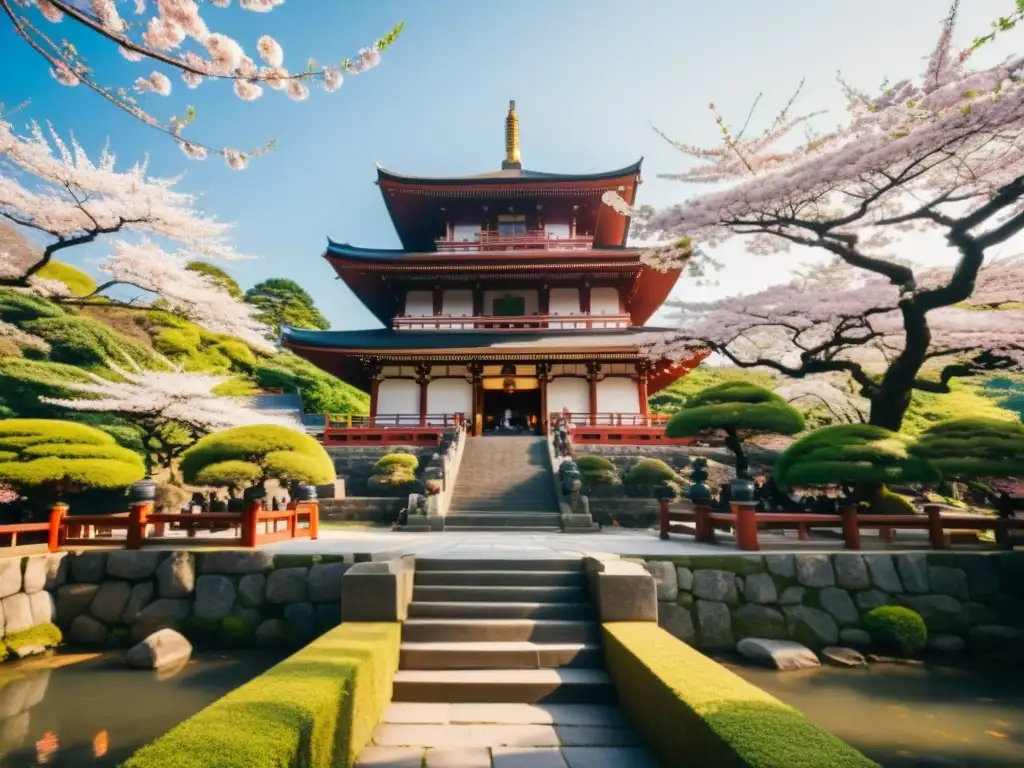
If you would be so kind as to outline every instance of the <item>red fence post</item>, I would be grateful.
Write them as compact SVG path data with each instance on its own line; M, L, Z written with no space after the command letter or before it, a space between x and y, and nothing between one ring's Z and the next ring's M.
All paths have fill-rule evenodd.
M126 535L126 545L128 549L137 549L141 548L145 535L150 504L150 502L144 501L140 501L130 504L128 525Z
M257 543L257 533L258 517L262 507L260 500L253 500L242 510L241 529L241 546L246 547L255 547Z
M48 538L48 551L54 553L58 551L60 545L64 539L62 527L68 510L68 505L61 503L53 505L50 511Z
M755 504L751 502L732 502L730 506L735 519L735 531L738 548L747 551L758 551L759 547Z
M698 504L694 505L696 515L695 526L695 541L705 543L715 543L714 531L710 519L711 510L709 506Z
M318 501L314 500L307 503L310 505L309 520L309 537L312 541L318 539L319 533L319 506Z
M661 499L659 502L660 520L660 539L665 540L669 540L669 502L665 499Z
M858 521L858 512L857 507L852 506L840 507L840 514L842 518L842 527L844 543L845 548L851 550L861 550L861 542L860 531Z
M925 512L928 518L928 523L929 537L931 545L934 549L945 549L949 548L949 544L946 539L942 525L940 509L935 505L926 505Z

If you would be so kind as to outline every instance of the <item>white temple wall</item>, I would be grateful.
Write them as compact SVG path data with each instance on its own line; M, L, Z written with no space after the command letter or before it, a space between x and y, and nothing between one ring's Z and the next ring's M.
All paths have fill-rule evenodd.
M473 414L473 385L463 379L456 379L435 379L428 384L427 395L427 413L431 415L442 416L449 414L463 413L467 419L471 419ZM443 419L437 418L436 423L441 423ZM428 424L436 422L428 420Z
M376 414L419 414L420 385L413 379L385 379L378 384Z
M599 381L597 385L597 412L605 414L635 414L640 413L638 382L631 378L610 376Z
M469 289L451 289L443 291L442 302L442 315L456 317L472 317L474 305L473 298L473 291ZM473 322L465 324L453 324L447 327L454 329L473 329Z
M570 413L583 414L588 414L590 410L590 393L588 381L584 378L570 377L555 377L547 386L547 402L549 412L556 413L567 409Z
M575 288L552 288L549 294L549 315L581 315L579 290ZM575 324L566 322L550 322L549 328L572 328ZM580 323L580 327L585 327L585 323Z
M591 297L590 312L591 316L600 315L616 315L620 313L620 302L618 289L612 287L593 287L591 291ZM595 328L610 327L619 327L625 324L621 322L610 322L606 323L594 322L591 326Z

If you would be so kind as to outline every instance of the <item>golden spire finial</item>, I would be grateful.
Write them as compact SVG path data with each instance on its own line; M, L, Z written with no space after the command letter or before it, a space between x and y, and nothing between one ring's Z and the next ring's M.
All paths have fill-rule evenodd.
M521 159L519 147L519 123L517 114L515 108L515 100L509 101L509 110L506 118L505 129L506 157L502 164L502 169L521 169Z

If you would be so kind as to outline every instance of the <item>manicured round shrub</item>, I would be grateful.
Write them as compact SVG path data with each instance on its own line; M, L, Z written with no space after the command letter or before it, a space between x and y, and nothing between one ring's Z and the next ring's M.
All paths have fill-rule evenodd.
M51 485L72 485L84 489L117 489L126 487L145 476L144 460L136 453L117 445L113 437L93 427L73 422L39 419L7 419L0 422L0 449L4 458L0 463L0 482L21 488Z
M945 479L965 480L986 477L1006 477L1020 474L1024 465L1024 426L1021 422L987 418L961 418L941 422L927 429L910 449L914 456L931 461L939 470Z
M592 472L609 471L615 472L616 468L613 462L606 458L601 456L589 455L583 455L575 459L579 471L584 474Z
M750 434L759 433L794 434L804 430L804 421L801 412L788 405L782 397L769 389L744 381L729 381L706 389L688 398L680 410L671 417L666 426L666 436L675 438L702 435L733 430Z
M325 484L335 481L334 463L321 445L312 437L287 427L272 425L258 425L229 429L204 437L182 455L180 466L185 483L239 487L244 483L255 484L273 478L285 481L295 480L312 484Z
M86 296L94 292L97 287L95 280L85 272L73 266L52 259L41 269L36 273L39 278L56 280L62 283L74 294L78 296Z
M629 469L625 479L626 483L632 485L662 485L676 480L677 476L674 470L662 460L647 458L639 461Z
M926 625L919 613L902 606L883 606L872 609L864 617L864 624L873 641L882 648L905 655L913 655L925 649L928 635Z
M418 467L419 463L418 458L414 455L406 453L397 452L386 455L376 462L373 469L374 475L409 474L413 474Z
M842 424L821 428L801 438L788 447L776 460L774 472L775 483L784 488L836 485L872 485L938 482L942 477L930 461L912 456L909 450L913 439L878 426L862 424Z

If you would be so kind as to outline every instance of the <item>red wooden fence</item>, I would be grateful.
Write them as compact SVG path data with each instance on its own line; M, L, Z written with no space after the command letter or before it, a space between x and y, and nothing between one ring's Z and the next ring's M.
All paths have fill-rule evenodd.
M1024 519L1009 519L971 515L942 515L938 506L925 506L925 515L888 515L862 514L854 507L843 507L838 514L757 512L753 504L732 503L730 512L717 512L704 505L693 505L688 509L671 510L667 501L660 503L660 538L668 539L670 533L691 533L674 527L672 523L693 524L692 534L697 542L715 543L715 525L730 527L735 533L737 548L746 551L760 550L759 531L765 529L796 529L800 540L806 540L811 527L840 529L845 549L861 550L861 529L878 529L883 539L891 540L891 534L894 529L927 530L931 547L935 549L948 549L951 545L950 532L994 530L998 545L1005 547L1011 546L1010 531L1024 531Z
M259 502L255 502L239 513L166 514L152 512L152 502L139 502L131 505L128 513L68 516L68 506L60 504L53 506L48 522L0 526L0 537L10 536L10 546L16 546L19 533L47 533L47 549L55 553L62 547L95 546L110 546L121 540L93 536L94 530L125 530L124 546L129 549L139 549L145 546L173 544L180 540L164 537L167 524L176 524L187 532L187 544L194 545L253 547L284 540L299 538L318 539L318 501L292 501L285 510L273 511L264 510ZM213 531L234 528L235 536L198 538L196 534L201 531Z

